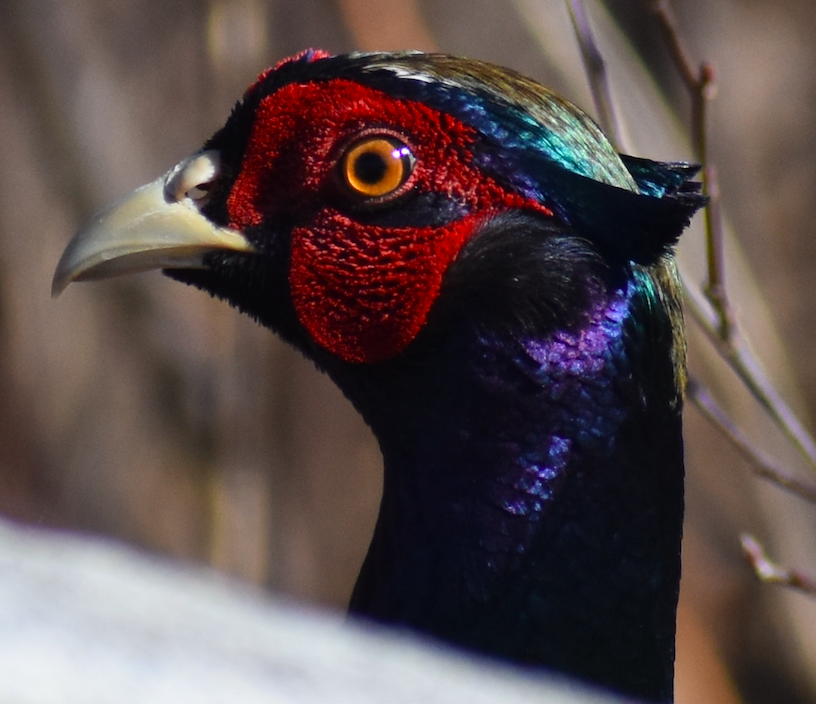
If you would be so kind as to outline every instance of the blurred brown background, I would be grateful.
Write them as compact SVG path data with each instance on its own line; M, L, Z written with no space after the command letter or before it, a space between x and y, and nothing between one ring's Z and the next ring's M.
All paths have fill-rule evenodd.
M262 68L310 45L330 50L415 48L443 50L513 66L591 109L563 0L1 0L0 13L0 513L22 522L109 535L152 550L211 564L299 598L342 607L348 598L375 521L381 480L379 452L368 431L341 395L306 362L266 332L219 303L156 274L71 288L57 302L49 298L50 278L62 248L75 229L104 203L155 177L192 151L223 122L232 104ZM728 251L737 312L785 395L806 419L816 412L816 299L811 292L816 263L812 195L816 190L816 6L809 0L675 0L682 30L696 56L715 61L720 82L710 138L739 247ZM816 602L755 583L739 552L738 536L743 529L756 533L777 557L816 573L816 509L762 485L693 409L688 411L688 506L678 668L678 703L755 702L797 704L816 700ZM639 154L661 159L690 158L639 63L620 47L601 4L589 3L613 69L613 88ZM694 334L692 363L763 449L798 469L800 464ZM681 114L688 108L651 18L640 0L610 0L607 4ZM683 247L684 267L699 268L699 233L690 233Z

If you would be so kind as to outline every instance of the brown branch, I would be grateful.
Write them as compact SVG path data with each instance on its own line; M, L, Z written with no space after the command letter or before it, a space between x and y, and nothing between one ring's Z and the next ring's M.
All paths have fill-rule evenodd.
M680 35L672 8L669 0L645 0L658 19L658 25L663 35L675 66L691 98L691 127L695 158L704 166L701 175L704 193L709 196L709 204L704 216L706 221L707 275L708 279L704 290L705 294L718 316L717 327L718 333L723 340L729 340L733 331L733 317L726 292L723 250L724 231L720 203L720 192L716 168L709 160L707 135L708 107L716 95L715 71L712 64L705 61L696 66Z
M734 332L728 340L724 340L716 331L716 324L701 297L693 287L685 286L686 309L700 323L700 327L721 357L737 375L754 398L806 461L813 471L816 471L816 445L808 432L790 408L784 401L754 356L737 335L739 328L735 324Z
M764 583L776 584L790 588L811 597L816 597L816 580L797 569L783 568L769 559L762 545L749 534L742 534L741 539L741 544L744 553L759 580Z
M724 230L718 174L716 166L702 159L701 163L705 164L702 173L704 191L710 200L704 212L706 237L707 273L708 279L704 292L707 299L717 314L717 331L720 338L728 343L734 335L734 317L727 296L724 278L725 269L724 250Z
M732 444L750 464L752 470L756 475L805 500L816 504L816 486L800 480L793 476L773 461L764 456L733 423L727 414L719 405L704 386L695 380L690 378L687 390L688 397L701 412Z
M694 92L698 83L698 74L694 69L690 55L681 38L669 0L645 0L650 9L657 15L660 21L659 27L663 34L674 61L689 92Z
M568 8L587 76L587 81L591 92L597 115L598 123L616 150L624 148L620 126L614 104L605 60L597 44L583 0L567 0Z
M716 92L714 67L708 62L702 62L697 68L680 36L669 0L643 0L655 14L675 65L690 95L692 102L691 124L696 156L703 165L702 179L704 191L710 200L706 212L707 282L704 289L705 297L714 314L714 320L707 312L707 307L696 298L692 287L686 287L691 312L699 321L708 338L766 412L808 462L812 469L816 472L816 443L778 393L758 362L741 340L741 335L728 300L725 283L723 249L724 234L719 185L715 166L709 162L707 147L707 121L708 107Z
M707 161L707 106L715 96L714 71L710 63L704 62L696 69L681 38L668 0L644 0L656 14L676 67L692 98L692 129L696 155L704 165L703 186L710 200L706 213L708 280L704 293L706 304L693 286L685 285L688 307L721 357L727 362L759 404L812 467L816 471L816 445L807 431L781 397L755 358L740 340L727 298L724 280L723 247L724 233L719 184L715 167ZM816 503L816 488L793 477L761 453L736 427L707 391L697 383L689 386L691 399L701 411L735 446L750 462L756 474L811 502ZM619 124L616 118L605 62L595 40L583 0L566 0L602 128L619 139Z

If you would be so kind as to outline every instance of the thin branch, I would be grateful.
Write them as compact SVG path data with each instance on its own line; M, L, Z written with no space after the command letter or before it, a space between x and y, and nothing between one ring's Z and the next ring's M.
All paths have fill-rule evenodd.
M692 131L696 153L704 167L702 175L704 192L709 196L709 204L705 214L708 270L708 279L704 290L705 296L714 314L714 319L708 312L708 307L701 303L694 287L686 286L688 307L720 354L732 368L754 397L816 472L816 443L779 394L757 361L744 344L727 297L724 274L723 251L724 231L721 210L720 192L716 169L709 161L707 150L707 117L708 107L716 92L713 65L704 61L697 68L680 36L669 0L643 0L655 14L676 67L692 99Z
M723 340L729 340L733 332L733 317L726 292L723 250L724 232L720 203L720 192L716 168L709 162L707 135L708 107L716 95L715 71L712 64L704 61L697 67L680 35L672 8L669 0L645 0L657 17L659 27L662 32L674 63L688 91L692 102L691 117L691 129L695 156L704 167L701 175L704 193L709 196L709 205L705 212L708 279L704 290L705 294L718 316L717 327L718 333Z
M658 26L663 35L675 65L692 99L692 134L695 152L701 163L707 163L707 143L706 138L707 110L708 104L716 95L713 66L705 61L696 69L688 50L681 38L669 0L645 0L659 20Z
M703 167L702 177L704 193L710 197L706 214L707 281L704 292L715 318L711 317L693 287L686 287L688 307L697 319L708 338L756 400L812 467L816 470L816 443L781 397L754 356L746 348L729 304L725 283L723 250L724 232L719 185L716 168L709 161L707 139L707 115L709 105L715 94L714 70L711 64L702 62L697 71L680 37L669 0L646 0L655 12L677 69L685 84L692 101L691 125L696 155ZM765 457L738 429L704 388L692 383L689 390L692 401L750 462L754 473L812 503L816 503L816 488L793 477ZM761 582L783 585L811 597L816 597L816 582L798 570L783 568L771 561L760 544L750 535L744 534L741 539L743 551Z
M741 541L743 552L751 564L758 579L764 583L776 584L790 588L811 597L816 597L816 580L796 569L783 568L769 559L762 545L749 534L742 534Z
M620 125L615 108L605 60L597 44L583 0L567 0L567 4L573 26L575 32L600 126L616 150L624 149Z
M705 289L705 294L718 316L717 330L721 339L728 341L732 338L734 331L734 317L728 299L725 285L724 230L718 172L715 165L703 160L704 167L702 173L703 189L710 200L704 212L705 222L707 259L708 265L707 271L708 279Z
M690 378L687 390L688 397L708 420L725 436L750 464L752 471L758 476L807 501L816 504L816 486L800 480L790 474L776 463L763 455L733 423L727 414L719 405L704 386L695 380Z
M816 471L816 444L799 419L782 398L754 356L741 341L737 334L732 334L728 340L724 340L717 332L711 314L694 287L686 286L686 308L699 323L702 330L719 354L736 374L763 409L806 461L813 471ZM736 325L733 332L738 333L739 329Z
M703 165L703 186L709 200L706 217L708 280L705 290L705 302L696 287L684 281L688 308L718 352L739 377L745 386L812 468L816 472L816 444L802 424L783 400L755 358L742 342L727 299L724 279L723 250L724 231L720 203L720 190L715 167L707 161L707 110L709 102L715 97L714 69L710 63L704 62L696 69L681 38L668 0L644 0L656 14L674 62L692 98L692 132L697 157ZM619 141L620 130L611 94L605 62L595 40L583 0L566 0L587 73L587 77L602 127ZM816 502L816 489L790 476L749 443L709 394L696 385L691 387L698 395L691 398L708 419L718 427L750 461L756 473L809 501Z
M674 15L668 0L646 0L651 9L660 19L660 28L663 33L668 47L671 52L682 79L690 92L695 91L698 81L697 72L692 68L693 64L688 51L681 39Z

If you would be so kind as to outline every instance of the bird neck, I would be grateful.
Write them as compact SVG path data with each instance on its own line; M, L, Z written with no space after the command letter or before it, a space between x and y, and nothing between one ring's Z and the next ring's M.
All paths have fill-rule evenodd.
M674 623L679 577L683 469L681 434L670 321L645 321L634 315L644 293L632 279L623 286L603 292L580 325L538 337L511 339L472 330L453 334L435 350L434 364L416 363L399 374L386 373L346 389L377 435L384 455L384 493L375 534L352 599L352 612L383 621L407 625L474 649L510 659L564 670L611 688L652 701L670 701L672 686ZM644 306L662 317L663 308Z

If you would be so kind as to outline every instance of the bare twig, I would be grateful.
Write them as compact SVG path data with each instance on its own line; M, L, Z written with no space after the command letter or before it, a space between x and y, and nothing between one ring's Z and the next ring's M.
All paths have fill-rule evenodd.
M816 580L795 569L783 568L770 560L761 544L749 534L742 534L741 539L742 549L752 566L757 577L764 583L778 584L795 590L811 597L816 597Z
M731 310L725 285L723 250L724 232L716 168L709 161L707 150L707 108L715 93L713 67L705 61L696 69L679 35L669 0L645 0L655 12L676 66L692 99L691 125L696 155L703 167L702 178L704 191L709 197L709 206L706 212L706 235L708 278L704 291L710 309L694 287L686 287L688 308L720 355L729 365L759 404L810 465L816 471L816 445L808 432L783 400L754 356L746 346ZM812 503L816 503L816 488L795 478L769 459L744 436L704 388L691 382L689 394L696 406L732 443L750 462L756 474ZM741 538L742 548L761 582L779 584L816 598L816 581L797 570L780 567L769 559L761 545L750 535L744 534Z
M730 341L734 331L734 317L727 296L724 278L725 264L723 251L724 235L720 188L716 166L701 158L703 164L702 177L704 192L710 199L704 212L708 269L708 279L705 289L705 295L718 315L717 328L720 338L725 341Z
M626 145L622 144L622 136L612 96L606 64L598 47L583 0L566 0L583 61L599 124L616 150L626 149Z
M740 340L738 326L734 327L733 333L728 340L724 340L717 332L711 313L695 289L688 285L685 289L686 295L686 308L699 323L704 333L720 355L737 375L755 399L815 472L816 470L816 446L811 436L794 413L784 401L753 355Z
M716 169L707 159L707 107L715 96L714 69L710 63L704 62L696 69L681 38L668 0L644 0L655 13L677 69L692 98L691 128L696 156L703 165L703 186L709 200L706 216L708 279L703 296L696 287L684 281L688 308L720 355L727 362L760 405L816 472L816 444L796 416L782 399L756 359L742 341L726 295L723 260L724 229L722 224L720 192ZM596 42L583 0L567 0L568 5L601 126L618 142L621 134L613 101L605 62ZM769 460L742 435L705 389L698 382L689 397L700 409L740 450L750 461L757 474L810 501L816 502L816 489L795 479Z
M709 206L705 212L708 277L705 294L718 316L717 327L719 336L726 341L730 339L733 329L733 318L728 300L724 279L723 238L724 234L721 213L719 187L716 168L710 162L708 156L707 131L708 107L716 95L715 72L713 65L705 61L696 67L679 33L674 15L669 0L645 0L655 14L675 65L688 91L692 102L691 117L691 128L695 157L703 165L702 178L704 192L709 198Z
M718 428L733 445L749 462L754 473L791 493L812 503L816 503L816 486L802 481L791 475L776 463L763 455L733 423L706 388L690 378L687 390L688 397L710 422Z
M656 15L676 67L691 97L692 103L691 125L696 155L704 167L702 174L704 192L709 196L709 204L706 210L706 230L708 277L704 292L714 316L710 315L706 306L699 300L693 287L686 285L688 307L720 355L724 358L762 407L807 461L811 468L816 472L816 443L778 393L758 362L743 343L727 297L724 274L723 251L724 230L721 212L720 193L716 169L709 161L707 150L707 119L708 105L715 95L714 70L710 63L702 62L697 69L680 36L669 0L644 0ZM757 464L762 465L763 459L757 456Z

